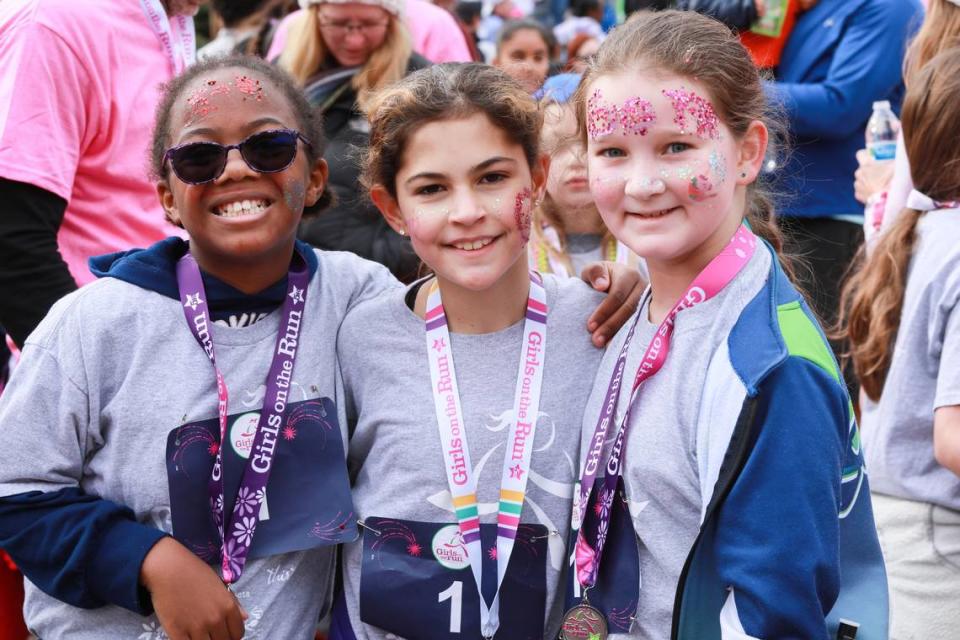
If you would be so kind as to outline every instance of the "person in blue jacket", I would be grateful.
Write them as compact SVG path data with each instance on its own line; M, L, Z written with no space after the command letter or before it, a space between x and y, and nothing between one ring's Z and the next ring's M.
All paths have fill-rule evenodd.
M922 11L919 0L821 0L799 16L775 72L775 81L766 86L771 101L781 104L789 124L790 151L776 171L782 201L777 212L785 234L787 252L803 256L810 263L809 273L801 274L801 285L811 297L814 310L824 323L830 326L837 316L841 279L862 240L862 207L854 197L854 174L857 168L856 153L863 145L864 134L874 101L889 100L898 108L902 97L902 61L908 38L921 21Z

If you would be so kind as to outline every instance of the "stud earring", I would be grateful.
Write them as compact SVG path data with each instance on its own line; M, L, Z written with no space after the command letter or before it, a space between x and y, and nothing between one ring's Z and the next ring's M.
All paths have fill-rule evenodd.
M402 228L398 231L399 235L404 236L405 236L406 232L406 230Z
M740 176L743 180L744 179L747 177L747 173L745 172L741 172Z

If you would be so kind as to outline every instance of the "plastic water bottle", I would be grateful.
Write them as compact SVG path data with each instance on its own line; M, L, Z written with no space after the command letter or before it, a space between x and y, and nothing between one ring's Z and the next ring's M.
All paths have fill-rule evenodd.
M893 112L889 100L873 102L873 111L866 130L866 146L875 161L893 160L895 155L900 124Z

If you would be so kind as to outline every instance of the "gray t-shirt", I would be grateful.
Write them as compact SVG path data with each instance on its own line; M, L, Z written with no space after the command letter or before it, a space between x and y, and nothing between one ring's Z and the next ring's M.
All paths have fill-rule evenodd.
M0 469L0 496L74 487L130 507L138 522L170 532L173 527L171 484L183 474L168 475L168 451L174 436L182 446L172 460L178 465L210 451L210 430L217 426L217 395L213 367L189 330L179 301L113 278L103 278L60 300L25 344L20 363L0 402L0 422L7 454ZM309 458L319 453L308 444L324 437L340 447L347 437L334 336L347 310L362 298L399 286L386 269L346 253L318 252L319 270L310 283L297 358L290 385L288 410L330 408L323 424L329 434L305 433L319 424L305 412L280 444L265 502L274 506L299 496L272 494L286 451L303 450ZM234 589L248 615L245 638L313 638L318 617L329 602L335 569L334 547L330 545L250 559ZM279 309L253 325L240 328L213 327L216 356L228 388L232 438L250 424L235 417L256 419L263 401L264 385L280 323ZM27 580L24 612L28 625L38 637L79 639L126 638L147 640L167 638L155 616L144 617L113 605L90 610L75 608L44 594ZM254 544L269 530L269 520L280 514L262 512ZM225 466L225 482L238 478ZM333 431L334 419L339 420L340 434ZM349 479L341 475L345 495ZM318 527L316 538L330 533Z
M866 467L870 477L871 490L878 493L936 504L960 511L960 478L936 462L933 450L933 421L935 408L960 404L960 220L960 209L927 212L918 223L914 255L910 263L899 328L890 367L879 403L866 399L862 406L862 434Z
M702 502L697 460L696 427L700 410L699 402L710 359L729 333L742 311L766 283L771 263L770 253L760 244L744 270L714 298L678 314L667 360L659 372L643 384L633 409L624 460L624 484L633 525L638 541L641 586L636 621L630 634L613 634L610 638L666 639L670 637L674 600L680 572L699 530ZM658 326L649 321L649 291L637 312L641 317L628 352L615 423L620 425L641 359ZM582 452L594 432L603 399L632 318L609 345L584 415ZM611 428L602 460L606 460L617 430ZM604 554L603 563L616 562L616 558Z
M405 304L405 292L395 292L357 306L346 318L337 343L350 412L356 411L357 422L350 441L349 462L354 481L354 502L358 513L371 527L361 531L368 543L387 538L382 525L371 525L375 518L390 518L390 534L405 535L398 552L433 559L431 541L420 539L411 522L456 524L440 444L426 351L424 322ZM556 638L563 604L567 538L583 408L603 352L592 346L585 322L602 298L579 280L545 276L548 311L542 394L528 485L520 521L545 526L546 604L545 638ZM519 322L503 330L483 335L450 334L471 461L477 472L480 522L495 523L509 419L512 413L524 322ZM354 632L362 640L398 637L360 620L360 588L376 589L368 571L393 566L394 559L363 559L363 541L343 546L344 584L348 612ZM450 585L449 579L431 593L381 593L384 602L410 601L410 608L438 604L439 592ZM476 589L465 568L462 589ZM514 638L504 626L498 637ZM446 599L441 610L445 612L455 604ZM434 625L447 624L445 619L432 619ZM385 607L372 599L371 609Z

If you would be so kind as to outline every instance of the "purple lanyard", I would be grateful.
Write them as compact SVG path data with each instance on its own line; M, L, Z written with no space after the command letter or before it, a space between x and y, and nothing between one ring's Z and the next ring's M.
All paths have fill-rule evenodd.
M212 324L199 267L191 254L187 253L176 264L176 273L180 296L188 326L214 367L217 384L220 441L209 485L210 500L221 543L221 561L222 579L228 585L236 581L242 574L257 524L278 443L278 433L283 423L287 402L287 394L294 367L309 280L309 269L299 253L294 256L299 265L288 273L288 291L282 306L282 319L275 350L265 384L266 390L254 441L244 470L238 495L229 521L225 522L224 513L223 448L227 440L228 394L224 378L216 362L212 337Z
M575 550L576 578L582 587L589 588L595 584L613 510L612 507L621 473L626 438L629 428L630 417L640 386L660 370L667 359L676 316L683 310L700 304L720 293L748 263L756 248L756 238L745 226L741 226L730 241L694 280L664 319L644 353L633 383L630 398L613 446L607 459L603 486L597 494L597 508L592 515L587 503L601 464L601 454L611 422L615 421L615 412L619 399L628 350L639 319L639 314L632 325L617 359L612 377L603 401L600 417L595 428L581 477L579 493L573 511L579 525ZM591 541L586 539L583 519L594 515L600 520Z

